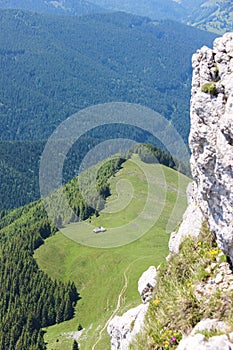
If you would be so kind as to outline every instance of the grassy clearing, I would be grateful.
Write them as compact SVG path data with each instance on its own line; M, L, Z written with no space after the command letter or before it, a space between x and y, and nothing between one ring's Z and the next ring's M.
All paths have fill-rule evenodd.
M212 262L216 262L216 257L220 251L213 240L212 236L204 224L201 234L198 238L188 237L182 244L180 253L176 255L167 263L160 267L159 272L159 278L155 290L154 298L150 305L144 333L140 334L131 346L132 350L146 350L144 349L158 350L175 349L183 335L187 335L196 324L204 318L216 318L227 322L231 325L233 319L232 306L233 296L232 292L225 292L217 288L213 294L203 295L198 297L194 286L212 275L205 270ZM219 334L219 332L213 331L203 333L207 338L211 336Z
M77 330L79 323L85 328L81 341L81 350L90 350L97 339L99 332L116 307L118 296L124 284L124 273L127 269L128 287L123 297L119 314L138 304L140 300L137 290L137 281L141 274L151 265L158 265L163 261L168 252L167 246L169 235L165 230L175 203L178 197L179 205L172 220L174 226L178 224L186 205L186 197L185 192L189 179L181 174L181 186L177 192L178 184L177 174L174 170L158 165L150 165L142 163L138 159L133 161L127 161L117 175L111 179L111 194L105 209L98 218L92 218L90 222L76 224L66 228L65 234L59 233L46 240L45 244L36 251L35 256L40 267L52 277L66 281L71 280L75 282L82 299L78 303L74 319L48 328L45 338L48 343L48 349L61 350L67 350L72 349L72 340L62 333ZM125 235L131 238L130 233L135 234L135 228L139 227L145 230L150 226L148 232L129 244L110 248L102 248L90 247L76 242L77 237L71 237L78 232L83 232L87 224L91 226L82 237L89 234L91 241L102 236L92 234L92 227L103 225L108 228L107 236L114 227L120 234L124 227ZM145 206L147 201L148 186L152 186L156 201L150 203L150 209L147 216L147 220L136 221L136 225L131 225L132 232L128 231L129 223L135 222ZM109 338L105 330L102 340L96 345L95 350L110 350ZM119 191L119 186L123 188L127 196L123 197L123 191ZM156 219L151 219L153 212ZM150 175L149 185L147 179ZM72 239L68 238L69 234Z

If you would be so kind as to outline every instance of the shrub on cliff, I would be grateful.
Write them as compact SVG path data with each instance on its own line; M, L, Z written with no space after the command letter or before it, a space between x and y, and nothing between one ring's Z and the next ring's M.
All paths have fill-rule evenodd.
M215 96L217 95L217 91L216 86L214 83L209 82L207 83L206 83L202 86L201 91L205 93L209 93L211 95Z

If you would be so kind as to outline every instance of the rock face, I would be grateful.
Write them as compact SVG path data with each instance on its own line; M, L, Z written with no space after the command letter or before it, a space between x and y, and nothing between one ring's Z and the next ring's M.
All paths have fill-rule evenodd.
M229 340L227 336L228 335L224 335L214 336L208 339L206 339L206 338L203 334L197 333L197 334L182 340L181 341L177 349L178 350L229 350L233 350L233 345Z
M193 329L190 335L183 339L182 339L177 348L177 350L214 350L233 350L233 343L231 342L232 334L231 332L228 336L225 334L213 336L208 339L201 333L206 332L229 332L229 327L223 321L219 321L216 319L206 319L199 322Z
M210 230L215 236L220 249L233 260L233 33L227 33L223 37L218 38L214 41L213 50L203 46L193 57L192 63L193 67L192 95L191 100L191 127L189 140L190 148L192 153L191 160L191 167L196 189L195 198L197 206L200 208L209 225Z
M149 301L152 295L153 290L156 285L156 281L157 271L155 267L151 266L148 270L143 273L138 282L138 290L140 295L142 299L142 304L134 308L129 310L121 316L115 316L109 324L107 330L111 338L111 350L127 350L130 344L136 335L143 329L144 321L145 316L149 306Z
M138 282L138 291L141 296L143 304L144 303L146 303L151 299L153 290L155 288L156 284L157 271L155 267L154 266L150 266L148 270L143 273Z
M196 187L195 183L191 183L187 189L188 207L184 213L182 222L177 232L173 232L170 237L169 244L169 249L170 253L166 260L169 260L172 255L178 253L180 245L182 241L186 236L191 235L196 237L199 235L204 219L204 217L195 199Z
M149 306L148 302L147 304L141 304L134 308L129 310L122 316L115 316L108 326L107 331L111 338L111 350L127 350L135 335L141 331L144 323L144 318Z

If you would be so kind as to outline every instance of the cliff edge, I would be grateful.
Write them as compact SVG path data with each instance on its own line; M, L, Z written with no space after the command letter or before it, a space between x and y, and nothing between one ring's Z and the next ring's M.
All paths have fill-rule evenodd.
M226 33L223 37L217 38L214 42L213 49L203 47L193 55L192 63L193 65L193 72L191 106L191 125L189 141L192 156L190 161L192 173L196 187L195 192L196 205L200 208L204 216L207 221L211 232L216 238L217 243L220 249L233 261L233 33Z
M233 349L233 274L228 262L233 265L233 88L233 33L228 33L214 41L213 49L204 46L194 54L192 59L193 73L190 116L191 122L189 141L191 152L191 169L194 181L188 188L188 206L178 231L171 234L169 245L170 254L165 265L156 270L156 282L153 286L151 300L147 301L146 312L140 320L141 322L135 333L129 320L125 328L125 315L120 319L114 320L109 329L109 333L112 339L112 349L127 350L127 349L142 350L148 349L207 350L211 349L220 350ZM128 339L127 345L123 340Z

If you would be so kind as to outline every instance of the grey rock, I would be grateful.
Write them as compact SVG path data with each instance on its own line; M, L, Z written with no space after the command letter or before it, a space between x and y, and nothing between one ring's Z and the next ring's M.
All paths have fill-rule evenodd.
M201 320L196 326L195 326L191 332L191 335L195 335L198 332L202 332L206 330L209 331L213 330L217 331L228 332L230 329L228 325L223 321L219 321L218 319L212 319L209 318Z
M233 348L233 344L229 341L227 336L225 335L215 336L208 339L206 339L204 335L200 334L195 334L197 335L187 337L187 338L181 340L180 344L177 348L177 350L232 350Z
M215 279L215 283L218 284L222 282L223 280L223 275L220 273L218 273Z
M185 237L189 235L196 237L199 235L204 219L204 217L200 209L195 200L195 196L196 186L194 182L188 186L187 191L188 203L188 207L185 212L183 216L182 222L178 230L178 231L172 233L170 237L169 244L169 248L170 254L167 258L167 261L174 254L178 253L180 245Z
M130 344L138 333L143 330L144 323L144 319L149 306L148 302L151 298L153 290L156 285L157 270L154 266L150 266L147 271L143 273L138 282L138 290L141 297L143 303L136 307L129 310L121 316L116 316L112 319L107 328L108 333L111 339L111 350L127 350Z
M228 33L214 41L214 50L204 47L193 56L193 73L191 107L191 126L189 140L190 148L192 153L191 158L191 168L196 187L195 197L199 207L209 225L210 230L216 237L217 242L220 249L233 260L233 147L233 72L232 68L233 62L233 33ZM213 67L217 68L219 81L215 82L218 93L216 96L202 92L201 88L204 83L213 82Z
M141 304L134 308L129 310L121 316L115 316L109 324L107 328L108 333L111 338L111 350L127 350L130 344L133 340L136 335L143 329L144 321L145 316L149 306L148 302L147 304Z
M198 236L204 220L208 222L210 230L216 238L219 248L233 261L233 33L227 33L221 38L217 38L214 42L212 50L204 46L194 54L192 58L193 71L192 84L191 109L190 111L191 123L189 142L191 153L190 165L194 181L188 188L188 206L178 231L171 234L169 245L170 254L168 258L173 254L178 252L183 239L188 235ZM128 311L121 317L115 316L108 326L108 332L111 338L111 350L128 350L129 346L136 334L142 330L145 317L149 305L148 301L156 284L156 269L152 266L139 280L138 289L143 301L141 305ZM198 323L187 337L183 338L176 350L233 350L233 332L229 337L225 334L211 337L207 339L203 334L197 333L206 330L220 330L226 333L230 331L225 323L217 320L206 319ZM209 292L218 284L227 284L221 272L226 273L222 270L213 280L209 279L209 284L199 286L200 297L205 293ZM217 93L212 95L201 90L204 83L215 84ZM228 289L233 289L233 283Z
M177 348L177 350L229 350L233 349L233 344L226 334L221 335L217 336L213 336L208 339L200 332L209 331L216 331L229 332L230 328L225 322L214 319L204 319L197 324L193 329L190 334L190 335L182 339Z
M154 266L150 266L147 271L144 272L140 278L138 282L138 291L141 296L142 300L143 304L144 303L148 302L151 298L154 287L155 288L157 280L156 281L157 274L157 270Z

